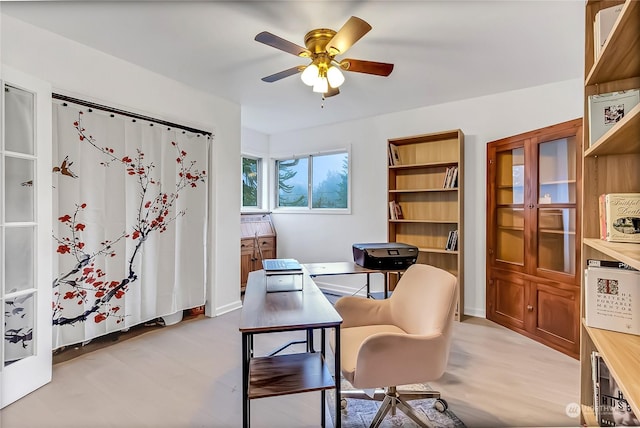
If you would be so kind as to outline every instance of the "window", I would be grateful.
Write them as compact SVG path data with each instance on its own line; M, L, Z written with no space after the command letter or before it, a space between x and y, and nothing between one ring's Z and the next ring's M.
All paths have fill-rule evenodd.
M242 207L259 208L261 204L261 168L261 159L249 157L242 157Z
M349 157L347 152L341 152L332 154L312 155L305 157L276 160L276 169L278 176L277 201L276 206L280 208L339 209L347 209L349 198Z

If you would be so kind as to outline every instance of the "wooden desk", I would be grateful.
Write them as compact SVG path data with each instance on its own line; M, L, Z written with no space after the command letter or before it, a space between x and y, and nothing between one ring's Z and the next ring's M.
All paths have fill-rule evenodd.
M328 262L326 263L311 263L303 265L312 278L319 276L342 275L366 274L367 278L366 281L367 297L378 298L380 297L385 298L389 296L388 283L388 273L402 273L407 269L393 270L371 269L363 267L353 262ZM372 293L370 289L370 274L377 273L383 274L384 278L384 293Z
M304 274L302 291L267 293L264 271L260 270L249 274L243 305L239 330L242 334L243 406L243 427L250 427L250 400L259 398L321 390L321 425L325 428L325 390L336 389L335 398L335 427L341 427L340 408L340 326L342 319L308 274ZM295 354L273 355L257 357L253 355L253 342L255 334L289 331L307 330L307 352ZM335 336L335 380L329 372L325 360L325 332L326 328L334 328ZM321 329L321 350L317 353L313 347L312 334L314 329Z

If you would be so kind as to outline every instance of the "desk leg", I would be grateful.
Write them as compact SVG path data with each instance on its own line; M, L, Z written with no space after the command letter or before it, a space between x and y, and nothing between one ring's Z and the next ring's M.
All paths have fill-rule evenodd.
M315 352L314 345L314 330L312 329L307 329L307 352L311 353Z
M341 385L340 352L340 326L336 326L334 329L335 333L335 344L334 355L335 369L334 367L335 375L335 428L341 428Z
M320 405L321 413L321 427L324 428L326 427L326 417L325 413L326 405L326 392L323 388L321 391L321 407ZM323 327L321 330L321 345L320 350L323 363L325 360L325 330Z
M383 298L385 299L389 297L389 273L383 273L384 279L384 296Z
M249 364L253 351L253 334L242 333L242 376L243 374L242 385L243 411L243 428L249 428L250 424L250 404L248 395L249 381Z
M371 283L370 278L370 274L368 271L366 274L366 290L367 288L366 298L370 298L371 294L371 288L370 290Z

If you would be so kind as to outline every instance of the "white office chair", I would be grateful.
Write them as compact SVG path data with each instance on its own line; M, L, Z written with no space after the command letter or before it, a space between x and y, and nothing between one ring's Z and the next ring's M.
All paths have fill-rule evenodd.
M390 298L382 300L366 299L350 296L340 298L334 306L344 320L341 329L341 375L356 388L364 389L386 387L385 391L370 397L362 391L342 390L342 398L383 399L381 407L371 423L371 427L378 427L390 410L394 416L396 407L421 426L427 427L431 425L406 402L411 399L436 398L437 410L444 411L448 406L437 391L414 392L397 390L396 386L434 381L441 377L447 365L457 299L457 280L455 276L441 269L428 265L416 264L409 267L402 276Z

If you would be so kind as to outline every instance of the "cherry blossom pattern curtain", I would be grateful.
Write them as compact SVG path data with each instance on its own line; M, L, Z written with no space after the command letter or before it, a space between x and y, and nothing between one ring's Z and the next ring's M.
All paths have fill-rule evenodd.
M53 107L54 152L53 156L54 214L53 244L55 249L53 288L53 348L84 342L103 335L203 304L205 300L208 157L210 140L207 136L56 100Z

